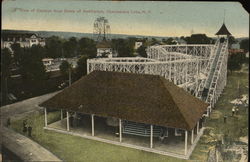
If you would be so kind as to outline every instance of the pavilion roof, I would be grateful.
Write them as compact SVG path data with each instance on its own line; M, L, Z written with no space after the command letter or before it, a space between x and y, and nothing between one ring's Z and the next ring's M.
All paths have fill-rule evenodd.
M196 98L167 80L164 78L157 75L126 73L119 72L97 71L93 71L93 72L83 77L67 88L53 97L40 104L40 106L52 109L64 109L64 110L80 112L90 114L96 114L97 116L121 118L120 119L168 127L179 128L187 130L190 130L194 128L196 124L202 116L208 105L204 102Z
M231 35L231 34L228 30L224 23L223 24L219 30L216 34L217 35Z

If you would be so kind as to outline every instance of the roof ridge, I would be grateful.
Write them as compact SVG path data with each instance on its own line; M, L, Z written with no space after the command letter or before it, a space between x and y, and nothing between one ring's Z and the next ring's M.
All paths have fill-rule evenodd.
M173 83L160 76L159 76L162 83L165 88L170 95L172 100L177 106L180 113L186 123L186 124L190 129L191 127L183 114L182 110L179 108L179 106L178 102L176 102L172 95L166 86L166 84L165 84L167 81L172 84L173 84ZM174 86L176 86L175 83Z

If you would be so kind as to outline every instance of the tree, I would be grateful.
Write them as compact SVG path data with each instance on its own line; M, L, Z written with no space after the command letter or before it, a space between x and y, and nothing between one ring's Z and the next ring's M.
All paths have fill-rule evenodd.
M11 51L7 48L5 48L1 50L1 77L4 77L5 78L10 76L10 72L11 58Z
M156 38L152 38L151 40L151 44L154 45L159 43L159 42Z
M76 74L76 75L78 79L87 74L87 61L88 57L85 55L81 56L81 58L77 61Z
M24 51L20 58L20 72L22 76L22 77L25 81L34 82L39 82L45 79L46 79L46 75L45 68L42 62L42 58L41 47L37 46L33 46L30 48L24 48Z
M31 51L30 52L34 55L36 55L38 59L42 59L46 57L46 49L40 45L33 45L30 49Z
M137 53L142 57L145 57L146 59L147 55L146 50L147 47L143 45L141 46L137 49Z
M96 57L97 50L96 47L96 42L95 44L94 40L87 38L81 38L78 42L78 55L83 55L83 54L89 57L89 58L93 58Z
M118 52L118 56L121 57L134 57L134 43L132 39L128 40L130 39L124 39L118 38L120 39L112 39L111 44L112 48L116 50Z
M3 96L2 97L4 103L8 102L7 101L8 87L7 81L8 83L8 78L9 78L11 74L10 73L11 57L11 51L7 48L5 48L1 50L1 91Z
M229 36L228 40L229 48L231 48L232 44L237 43L237 41L233 36Z
M174 39L170 37L171 38L169 38L163 43L169 44L167 45L172 45L177 44L174 40Z
M49 57L53 58L64 57L63 48L63 42L65 41L56 36L53 36L46 39L46 46L45 44L46 52L46 56Z
M62 74L64 76L68 75L69 70L70 66L69 62L65 60L64 60L59 67Z
M64 58L65 57L69 58L72 57L77 56L77 50L78 52L77 46L78 48L78 42L75 37L71 37L70 39L63 43Z
M243 39L240 43L240 47L242 50L243 48L245 52L249 51L249 39Z
M229 56L228 61L228 68L231 72L233 71L240 70L243 63L245 62L246 58L244 54L242 53L238 53L234 54L231 54L231 56Z
M22 56L24 52L24 48L21 48L20 44L19 43L15 43L11 45L11 48L13 52L14 56L14 62L17 66L20 62L21 56Z
M206 36L206 34L192 34L191 37L186 37L185 40L187 43L188 44L211 44L213 40L213 39Z

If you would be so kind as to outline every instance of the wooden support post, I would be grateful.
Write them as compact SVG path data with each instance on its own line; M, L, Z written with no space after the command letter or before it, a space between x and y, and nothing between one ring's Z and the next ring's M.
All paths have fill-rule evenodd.
M66 112L67 116L66 118L67 122L67 131L69 131L69 112L68 111Z
M92 136L94 136L94 114L91 114L91 118L92 128Z
M197 135L199 132L199 120L197 123Z
M61 108L61 120L63 120L63 110Z
M187 155L187 144L188 136L188 132L189 131L185 130L185 155Z
M87 58L87 74L89 74L89 60Z
M119 119L119 141L122 142L122 121L123 120Z
M150 148L153 148L153 125L151 125L150 128Z
M191 144L193 144L194 140L194 128L191 132Z
M45 127L47 127L47 110L48 109L44 108L45 116Z

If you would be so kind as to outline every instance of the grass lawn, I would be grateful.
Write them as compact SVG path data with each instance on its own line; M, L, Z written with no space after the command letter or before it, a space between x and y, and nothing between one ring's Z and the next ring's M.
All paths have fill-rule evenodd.
M34 140L49 150L62 159L66 161L73 161L106 162L116 162L120 161L133 162L164 162L168 161L171 162L178 162L185 161L178 159L147 152L114 145L95 141L69 135L67 135L50 131L43 130L44 122L44 115L35 115L29 117L29 120L33 126L32 139ZM18 132L22 133L22 120L17 121L13 121L11 125L14 130ZM50 113L48 115L48 122L50 123L54 121L59 120L60 116L59 112Z
M216 144L216 139L220 139L220 137L227 135L229 140L228 141L234 142L239 140L240 137L248 136L248 107L240 106L236 106L239 110L239 114L233 118L231 115L231 110L234 105L229 102L235 99L240 95L245 94L249 95L249 90L248 86L249 84L248 73L238 73L234 72L234 73L228 75L228 79L227 84L221 96L216 104L214 109L210 117L206 119L206 124L204 125L212 131L205 131L193 153L190 159L195 159L206 160L208 153L209 149L214 148ZM227 121L225 124L223 119L224 115L227 115ZM238 88L238 81L239 83L239 91Z
M29 117L32 125L33 125L32 138L34 140L46 148L65 161L69 161L110 162L118 162L122 161L131 162L172 162L186 161L179 159L138 150L95 141L69 135L62 134L50 131L43 130L44 122L44 115L34 115ZM216 105L211 118L208 118L205 127L212 127L212 134L228 134L228 136L234 140L238 140L239 136L247 136L248 120L248 114L244 107L239 107L240 112L237 118L230 117L232 105L229 102L237 97L237 88L238 80L240 83L240 94L248 94L248 74L244 73L233 73L228 76L228 80L226 88ZM191 161L206 161L209 149L214 147L215 144L206 131L205 132L191 156ZM22 119L17 121L13 121L11 126L16 131L22 133ZM60 112L48 113L48 119L49 123L60 119ZM226 113L228 116L227 124L223 123L223 117Z

